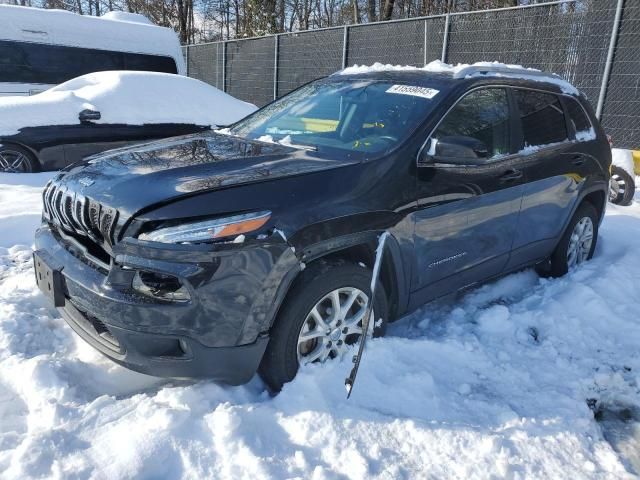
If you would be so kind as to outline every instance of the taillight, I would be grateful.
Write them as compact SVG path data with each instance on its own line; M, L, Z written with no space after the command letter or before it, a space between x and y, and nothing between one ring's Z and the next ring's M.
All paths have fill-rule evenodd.
M613 141L611 135L606 135L608 142L611 148L612 146L613 148Z

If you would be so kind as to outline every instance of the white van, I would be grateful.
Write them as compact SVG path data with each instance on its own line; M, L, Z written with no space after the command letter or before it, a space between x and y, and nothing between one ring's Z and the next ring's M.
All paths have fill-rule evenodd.
M81 75L97 71L123 70L153 71L185 75L187 70L176 33L171 29L154 25L145 16L121 12L110 12L100 17L85 16L61 10L51 10L5 5L0 5L0 95L31 95Z

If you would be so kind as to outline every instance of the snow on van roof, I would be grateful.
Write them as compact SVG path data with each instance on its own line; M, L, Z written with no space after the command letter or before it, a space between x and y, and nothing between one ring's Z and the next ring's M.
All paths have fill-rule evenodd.
M524 67L520 65L502 63L497 61L489 62L478 62L471 64L464 64L450 65L439 60L435 60L422 67L406 66L377 63L369 66L355 65L342 70L336 73L342 75L349 75L388 71L412 71L434 73L447 73L452 75L456 78L472 78L478 76L489 76L511 78L520 78L554 84L560 87L564 94L578 95L579 91L571 84L555 74L543 72L537 69Z
M154 25L152 21L145 16L141 14L126 12L115 11L105 12L101 17L103 19L128 22L141 24Z
M9 5L0 5L0 39L100 49L171 56L176 58L179 72L183 70L183 60L177 35L172 29L155 25L142 15L119 12L111 12L101 17L86 16L62 10L25 7Z
M218 126L233 123L256 110L256 106L239 100L201 81L183 76L153 72L119 71L108 71L88 74L75 78L39 94L28 97L0 97L0 135L9 136L17 133L21 128L38 126L79 124L78 114L85 109L101 112L101 119L94 123L127 124L134 125L168 123L194 124L204 126Z

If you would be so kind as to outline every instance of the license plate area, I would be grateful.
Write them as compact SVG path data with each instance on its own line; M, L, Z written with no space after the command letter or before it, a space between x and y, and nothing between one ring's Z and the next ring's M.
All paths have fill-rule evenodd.
M44 251L39 250L34 252L33 256L36 281L39 288L53 303L55 307L62 307L65 305L64 284L64 279L61 272L62 268L56 268L53 259Z

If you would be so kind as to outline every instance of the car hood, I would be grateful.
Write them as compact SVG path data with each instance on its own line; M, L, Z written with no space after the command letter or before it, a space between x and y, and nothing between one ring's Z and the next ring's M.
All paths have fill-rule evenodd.
M170 201L176 198L201 192L335 168L358 162L354 160L334 160L316 157L314 153L283 145L248 140L232 136L209 132L172 138L109 151L88 158L84 161L67 168L54 181L56 187L91 199L102 204L116 209L122 214L130 216L149 206Z

